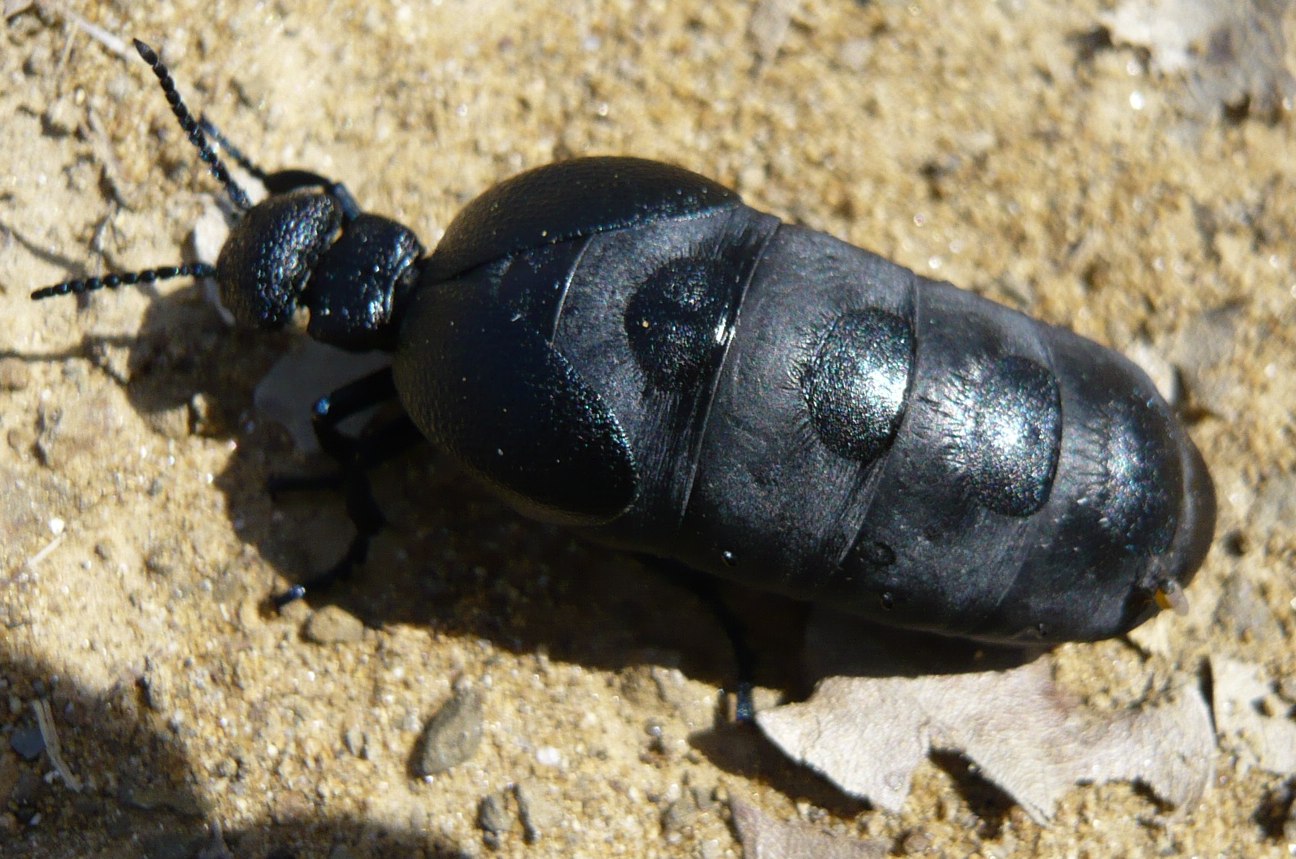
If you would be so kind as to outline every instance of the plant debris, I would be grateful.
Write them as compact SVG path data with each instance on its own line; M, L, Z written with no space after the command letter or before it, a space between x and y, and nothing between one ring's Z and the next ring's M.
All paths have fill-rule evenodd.
M1215 720L1221 739L1238 753L1244 767L1254 766L1278 775L1296 775L1296 722L1292 718L1293 702L1283 700L1264 678L1260 666L1224 657L1211 658Z
M914 771L931 749L958 751L979 766L983 775L1020 803L1035 821L1046 824L1061 796L1074 784L1126 780L1140 780L1171 805L1190 809L1200 800L1213 774L1215 745L1208 708L1194 681L1186 682L1162 701L1122 711L1098 712L1072 699L1053 683L1050 658L1006 670L906 677L826 677L808 701L759 713L756 723L787 755L816 769L850 795L868 799L885 810L899 811L909 792Z
M1248 113L1271 119L1282 109L1290 109L1291 100L1296 94L1296 80L1286 66L1283 19L1290 6L1289 0L1240 0L1231 3L1214 0L1126 0L1116 11L1100 18L1114 42L1144 47L1149 52L1154 69L1164 74L1188 74L1193 95L1202 108L1213 111L1220 105L1233 113Z

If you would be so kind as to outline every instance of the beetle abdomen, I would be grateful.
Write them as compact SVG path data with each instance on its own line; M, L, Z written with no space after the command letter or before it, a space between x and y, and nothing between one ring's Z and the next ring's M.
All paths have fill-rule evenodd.
M746 582L851 609L885 622L989 639L1089 639L1113 635L1150 616L1159 580L1187 581L1207 546L1214 516L1196 508L1212 493L1198 455L1147 378L1125 359L1090 342L812 231L782 225L763 246L758 265L721 265L695 248L746 247L712 240L712 229L691 223L705 236L680 263L646 263L629 248L639 238L656 251L663 242L638 230L594 238L572 280L554 341L623 421L641 467L639 500L624 516L598 531L603 538ZM663 369L644 357L633 331L671 326L683 308L722 306L740 291L731 333L721 334L704 374L683 373L692 360L676 360L682 378L663 388ZM691 266L716 278L707 295L681 273ZM641 319L635 310L655 304L659 313ZM635 276L635 266L653 270L653 277ZM690 330L725 330L697 322Z
M1144 374L1112 351L950 286L929 280L822 234L786 225L773 238L745 296L697 460L697 475L681 527L692 565L870 615L885 622L993 639L1041 635L1063 639L1106 637L1149 616L1158 578L1185 581L1201 562L1213 524L1212 492L1198 454Z

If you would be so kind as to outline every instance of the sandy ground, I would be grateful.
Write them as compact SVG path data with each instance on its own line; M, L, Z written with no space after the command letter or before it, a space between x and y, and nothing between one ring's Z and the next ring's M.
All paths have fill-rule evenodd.
M263 490L268 472L319 467L252 407L256 382L301 340L229 330L190 282L34 305L28 289L81 275L177 262L213 192L140 61L116 54L53 8L11 18L0 33L0 353L0 724L7 739L32 727L32 701L47 697L80 792L0 746L0 855L191 856L215 823L236 855L740 856L724 797L845 836L882 839L897 855L1287 856L1292 783L1218 753L1216 782L1200 808L1179 816L1130 784L1077 787L1041 829L951 756L924 767L903 814L875 812L787 762L756 733L725 726L717 704L733 669L724 635L698 599L631 562L518 519L425 451L381 471L377 489L393 527L377 543L366 575L338 592L275 617L258 609L267 594L336 558L349 533L339 500L324 495L272 503ZM787 29L752 23L751 4L580 0L560 5L524 2L68 3L63 6L108 33L160 45L189 101L268 167L303 166L345 180L363 205L409 224L431 245L467 200L517 170L577 154L628 153L677 162L736 187L750 204L833 234L1146 359L1185 385L1192 432L1214 473L1221 504L1217 546L1191 591L1190 617L1168 620L1160 653L1122 641L1062 649L1062 678L1092 702L1129 701L1215 652L1254 662L1290 693L1296 677L1292 515L1296 512L1296 273L1296 167L1291 110L1270 117L1202 110L1183 75L1149 70L1146 51L1108 44L1097 29L1104 3L770 1L758 13ZM469 762L430 780L410 775L420 726L460 684L481 691L483 742ZM331 604L365 625L314 632L305 631L313 611ZM1239 587L1249 595L1244 619L1216 609ZM764 700L803 692L770 676ZM485 799L494 836L478 820Z

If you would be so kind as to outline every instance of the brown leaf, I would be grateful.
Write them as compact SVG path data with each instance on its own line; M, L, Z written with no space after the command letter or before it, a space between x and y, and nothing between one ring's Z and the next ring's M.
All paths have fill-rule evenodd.
M1066 697L1053 683L1050 658L1002 671L900 677L826 677L808 701L759 713L756 723L787 755L816 769L848 793L898 812L910 789L913 772L931 749L956 750L980 766L984 776L1014 797L1037 822L1047 822L1061 796L1074 784L1140 779L1171 804L1190 808L1199 801L1213 773L1214 741L1207 706L1193 682L1187 682L1165 700L1152 705L1111 713L1093 711Z

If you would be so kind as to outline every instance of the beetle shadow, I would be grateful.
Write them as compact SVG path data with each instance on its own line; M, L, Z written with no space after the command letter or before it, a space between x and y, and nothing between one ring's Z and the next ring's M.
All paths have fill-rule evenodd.
M849 616L823 613L801 602L725 582L713 588L694 588L673 569L578 541L563 530L520 518L452 465L424 447L374 474L379 503L395 523L376 543L367 567L353 580L311 600L313 607L334 603L373 626L394 622L422 625L448 635L485 638L518 655L544 651L550 658L619 673L639 663L678 668L687 676L733 691L740 665L723 621L710 601L713 592L738 619L744 641L755 655L755 683L783 701L804 699L824 676L914 676L1002 670L1039 658L1048 648L1009 648L877 626ZM688 736L688 744L722 771L771 785L785 795L848 819L871 807L783 753L751 725L734 724L718 706L715 725ZM1015 803L956 754L934 757L990 834L997 833ZM323 558L337 557L348 529L337 498L324 497L282 503L280 510L295 518L288 534L315 534L307 542L334 540ZM320 567L298 562L290 580ZM333 508L330 522L319 519L320 507Z
M372 472L376 501L391 525L375 540L368 563L354 578L309 599L314 606L335 602L372 626L392 622L431 625L448 632L485 637L518 653L546 647L554 657L603 668L624 667L626 653L647 649L716 654L694 660L703 678L731 685L735 669L730 641L701 588L693 588L675 571L578 540L568 531L521 518L425 443ZM256 415L256 388L283 355L306 338L293 333L267 333L230 327L196 286L159 296L151 287L142 287L152 300L134 337L84 336L80 344L64 352L16 356L32 362L84 357L122 385L133 408L157 428L239 441L216 485L227 497L229 514L239 531L288 582L305 581L341 557L353 532L339 492L295 493L273 500L266 489L271 473L304 475L332 473L334 465L321 455L300 453L287 429ZM888 676L985 670L989 661L1007 667L1019 653L1031 658L1041 652L998 649L957 640L879 627L857 619L836 624L832 635L859 636L848 644L832 644L833 664L807 667L799 657L809 607L797 601L721 581L717 594L738 618L757 657L758 681L797 697L826 673ZM363 375L372 364L359 359L347 380ZM306 391L302 409L329 390ZM180 411L179 423L163 418Z
M723 682L732 671L729 643L700 600L625 555L581 544L563 530L523 520L423 445L372 472L377 503L391 524L374 542L368 563L354 578L308 600L313 608L334 602L374 627L387 623L418 624L465 636L485 637L517 653L547 650L553 657L605 668L622 667L647 653L692 663L686 671ZM297 493L273 500L266 489L272 474L325 474L335 469L322 455L299 453L290 431L256 414L257 386L283 355L306 340L302 335L231 329L197 286L166 292L143 286L151 300L134 337L85 334L75 346L57 352L0 354L32 363L85 359L120 385L133 409L153 428L169 436L197 435L238 441L215 486L227 497L226 512L238 532L280 576L264 595L319 572L341 557L354 531L339 492ZM84 308L92 299L79 295L74 299ZM306 402L329 391L310 391Z
M62 351L37 353L6 350L0 356L36 364L84 358L122 387L135 411L156 427L159 418L183 410L183 428L171 423L172 433L194 433L228 438L237 432L236 419L251 412L253 386L248 381L260 378L283 350L290 335L248 331L230 327L197 285L160 295L154 286L135 287L150 299L138 331L132 335L83 334L79 343ZM83 311L94 299L86 295L46 299L43 305L72 301Z
M463 856L463 848L421 833L348 817L306 820L289 817L239 830L212 833L202 796L212 790L239 790L237 772L223 785L196 769L185 757L182 740L148 704L147 677L127 677L103 691L94 691L62 678L51 665L19 657L0 647L0 679L9 703L0 712L0 834L0 855L69 859L88 856L116 857L213 856L265 857L324 856L342 846L362 855ZM35 713L38 700L48 703L56 746L46 745ZM70 778L56 776L55 756Z

